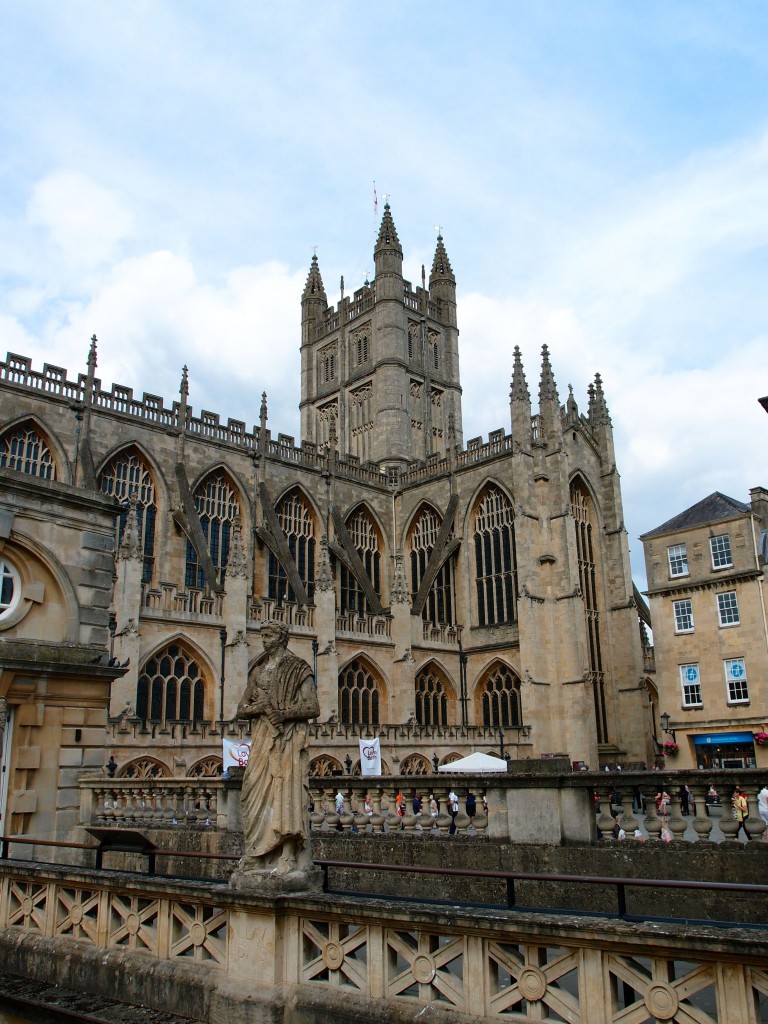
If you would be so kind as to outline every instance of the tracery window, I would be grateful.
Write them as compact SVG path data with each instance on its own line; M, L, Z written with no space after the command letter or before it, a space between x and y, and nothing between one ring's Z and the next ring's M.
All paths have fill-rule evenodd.
M339 674L339 719L343 725L362 725L367 726L379 724L380 702L381 697L378 681L367 665L360 659L355 659Z
M571 510L575 521L577 553L581 591L585 615L588 642L589 676L593 689L598 742L608 742L608 735L605 681L602 658L598 593L597 568L594 544L594 510L592 502L584 485L577 482L571 486Z
M155 486L148 467L135 450L128 450L119 454L109 462L100 475L98 485L102 493L113 496L120 502L122 509L117 526L118 532L118 546L122 540L127 520L130 496L135 494L137 501L137 518L143 553L142 582L151 582L153 573L155 532L157 511Z
M154 722L183 721L202 721L205 716L205 682L199 666L193 655L178 643L172 643L148 659L139 674L136 699L136 714L141 720Z
M448 726L448 699L445 683L440 673L432 667L426 667L418 672L415 682L415 696L416 718L418 724L424 726Z
M311 778L329 778L343 773L342 765L339 760L329 755L319 755L310 762L307 775Z
M305 587L309 602L314 599L315 562L315 524L313 514L308 502L299 491L294 491L283 497L276 510L276 514L283 532L288 542L289 549ZM296 598L284 567L270 549L268 561L268 597L281 605L284 601L296 602Z
M119 777L137 779L166 778L171 776L171 773L167 766L157 759L150 757L143 757L134 760L125 765L119 772Z
M195 763L187 772L188 777L217 777L222 775L223 769L223 758L213 755L202 759Z
M330 446L331 432L335 432L338 422L338 401L334 400L317 408L316 415L316 442L319 449L328 449Z
M414 753L407 756L401 760L400 767L400 774L412 776L421 776L431 774L433 769L427 758L422 755Z
M441 520L432 507L425 506L417 518L411 530L410 539L410 551L412 598L415 599L441 528ZM454 624L455 606L454 561L452 556L443 563L431 587L423 608L422 617L433 624L450 625Z
M206 540L210 556L219 579L223 578L228 559L232 526L235 520L240 514L240 508L233 488L223 471L210 476L199 485L193 496L203 534ZM194 546L188 540L186 557L185 586L204 589L206 585L205 575Z
M522 723L520 691L520 682L517 676L508 666L500 664L491 668L485 679L481 692L482 721L484 726L494 728L510 728L519 727Z
M0 440L0 467L9 468L30 475L49 480L57 480L57 467L50 449L44 437L32 422L26 422L11 428L3 434Z
M361 332L354 337L354 357L355 365L359 366L368 361L369 355L369 338L367 333Z
M369 513L361 507L348 518L346 526L353 544L371 581L376 594L380 594L380 565L381 559L379 533ZM340 561L339 581L340 593L339 607L342 613L356 612L361 615L370 610L363 590L353 573Z
M336 378L337 350L336 344L328 347L320 352L318 368L319 370L319 382L320 386L330 383Z
M517 620L516 593L516 557L514 527L514 514L511 502L499 488L490 485L481 495L476 508L474 520L474 540L478 624L482 626L513 622Z

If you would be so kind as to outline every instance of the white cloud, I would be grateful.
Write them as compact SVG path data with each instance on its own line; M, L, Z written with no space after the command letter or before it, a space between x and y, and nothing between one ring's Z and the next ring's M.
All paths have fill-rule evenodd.
M121 243L134 232L134 219L131 212L114 192L85 175L75 171L59 170L48 175L34 185L28 205L27 214L29 223L43 230L48 239L59 251L60 258L65 258L67 266L82 271L98 266L115 257L119 251Z

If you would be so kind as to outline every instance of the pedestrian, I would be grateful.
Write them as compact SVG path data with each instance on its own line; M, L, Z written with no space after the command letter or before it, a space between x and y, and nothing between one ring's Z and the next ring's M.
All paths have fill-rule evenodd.
M422 802L420 796L417 791L414 795L412 803L413 810L413 814L417 816L421 815L422 811Z
M459 802L457 794L452 790L451 790L448 797L448 804L451 817L451 825L448 833L452 835L456 833L456 818L459 808Z
M363 811L366 816L371 817L373 814L373 807L370 794L366 792L364 802Z
M340 817L337 821L336 826L336 831L343 831L343 827L340 819L344 812L344 796L339 789L335 797L335 807L336 815Z
M766 824L766 829L763 834L763 842L768 842L768 786L764 785L758 793L758 807L759 815Z
M405 802L404 797L402 791L398 791L395 799L396 811L397 815L401 817L404 815L404 806Z
M689 812L689 799L690 791L687 785L681 785L678 794L681 805L681 812L683 816L688 816Z
M670 795L663 789L656 794L656 802L657 812L662 819L666 819L668 806L670 799Z
M732 802L734 810L734 816L738 824L735 836L737 840L742 827L748 842L751 838L746 826L746 821L749 816L749 811L748 804L745 792L737 786L733 795Z
M476 813L476 798L472 792L468 792L466 800L466 812L470 821L470 825L474 825L474 820Z
M429 808L430 814L433 819L437 818L439 814L439 807L434 795L435 794L430 794L429 804Z

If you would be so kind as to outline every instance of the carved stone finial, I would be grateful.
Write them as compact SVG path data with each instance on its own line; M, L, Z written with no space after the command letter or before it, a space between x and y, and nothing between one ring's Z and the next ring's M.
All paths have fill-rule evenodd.
M95 370L97 363L97 337L94 333L91 338L89 353L87 364L90 372L91 371Z
M244 548L242 534L242 525L240 516L238 515L233 519L232 534L226 571L227 575L231 578L247 579L247 560Z
M594 387L594 418L593 422L600 425L610 425L611 421L603 390L601 375L596 372Z
M129 494L127 514L122 538L118 552L118 560L139 560L143 557L138 518L138 497L137 492L134 488Z
M317 571L316 573L315 588L317 592L328 592L333 590L334 586L329 553L329 547L327 534L323 534L320 539L320 547Z
M521 353L519 346L515 346L514 350L513 369L510 396L513 401L523 402L529 405L531 400L522 362Z
M545 343L542 347L542 366L539 393L539 398L540 404L547 402L559 403L559 398L552 368L550 363L548 346Z
M188 378L188 368L186 364L182 367L182 374L180 386L180 394L185 399L187 398L189 393Z
M394 577L391 592L391 604L410 604L410 593L405 575L404 556L401 550L394 555L395 563Z

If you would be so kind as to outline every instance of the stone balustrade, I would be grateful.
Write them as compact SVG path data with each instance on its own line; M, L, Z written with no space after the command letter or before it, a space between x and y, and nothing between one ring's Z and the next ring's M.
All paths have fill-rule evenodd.
M472 819L466 813L466 790L460 800L458 813L453 817L448 811L448 795L452 788L440 778L423 777L426 785L419 785L419 777L376 777L372 778L346 777L337 784L331 779L319 785L310 779L310 826L312 832L335 831L357 834L365 833L377 835L397 833L435 837L453 834L476 837L486 835L488 820L482 804L482 792L471 790L476 796L476 813ZM430 813L429 801L432 794L436 798L439 814L434 818ZM342 813L336 811L336 795L340 792L344 798ZM418 793L421 801L421 812L414 812L414 799ZM370 797L371 813L365 813L365 795ZM398 794L402 797L400 814L397 800Z
M368 1022L378 1020L568 1021L572 1024L661 1021L696 1024L754 1024L765 1019L768 984L768 931L763 927L744 928L659 921L644 925L632 920L507 910L503 907L460 907L343 895L303 894L288 900L244 895L225 886L65 866L4 862L0 864L0 958L6 972L86 993L207 1021L277 1020L275 1009L286 1006L285 1020Z
M767 829L757 810L757 793L763 783L763 773L757 770L705 772L560 773L555 762L522 761L518 771L487 775L439 774L376 777L344 776L309 780L311 830L350 832L442 835L451 830L451 817L446 815L448 792L455 790L461 806L454 825L458 834L521 843L548 843L593 842L599 834L610 837L617 814L620 826L630 835L639 827L649 839L683 840L690 823L700 843L711 843L715 814L719 818L718 841L737 843L738 822L732 817L731 794L736 783L747 791L750 813L747 828L754 839L762 839ZM227 833L240 831L239 778L187 778L109 779L89 773L81 776L81 823L102 826L213 828ZM678 790L687 783L695 799L696 813L687 819L683 816ZM665 789L671 798L664 818L657 814L655 796ZM721 796L721 804L707 810L706 793L712 782ZM476 797L477 815L471 824L464 811L469 791ZM436 822L430 819L428 801L433 792L441 810ZM344 798L344 816L336 815L335 796L340 790ZM422 800L422 815L413 815L412 801L417 792ZM365 816L363 808L366 793L370 793L374 814ZM404 815L395 813L396 794L404 794ZM482 797L486 796L488 815L483 814Z
M150 828L215 828L226 831L239 825L239 811L233 811L226 788L226 781L220 778L144 779L124 779L96 780L88 778L81 780L81 822L86 825L105 827Z

